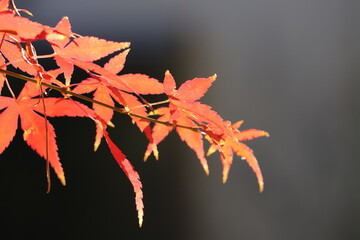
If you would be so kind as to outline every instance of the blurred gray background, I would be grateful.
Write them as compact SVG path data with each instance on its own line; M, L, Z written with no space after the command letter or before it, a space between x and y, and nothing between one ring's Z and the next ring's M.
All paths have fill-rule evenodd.
M219 76L203 100L230 121L245 120L243 128L255 128L269 131L270 137L248 142L260 162L265 181L265 191L259 194L255 176L244 160L235 159L227 184L221 184L221 165L218 156L209 157L210 176L206 177L195 155L174 133L160 147L160 160L149 159L147 163L141 162L146 142L125 116L113 122L118 126L110 132L141 175L144 186L145 216L143 228L138 228L131 185L113 160L104 144L97 153L92 153L94 125L82 119L53 119L58 136L60 153L69 185L62 188L53 175L53 191L45 195L46 183L43 162L22 143L20 130L13 144L1 157L0 175L2 196L2 229L10 232L14 239L26 239L31 237L53 239L263 239L360 239L359 151L360 100L358 94L360 87L360 2L348 0L230 0L218 1L194 0L190 1L150 0L95 1L91 0L34 1L16 0L17 6L31 11L36 21L53 26L64 16L68 16L76 33L95 36L115 41L131 41L132 47L124 72L141 72L162 80L165 70L170 69L179 84L195 77L206 77L215 73Z

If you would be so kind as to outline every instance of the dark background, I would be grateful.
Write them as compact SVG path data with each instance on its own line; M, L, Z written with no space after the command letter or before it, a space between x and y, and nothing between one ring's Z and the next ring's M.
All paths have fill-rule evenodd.
M244 128L256 128L268 131L272 137L249 142L259 160L265 180L265 191L259 194L255 176L245 162L235 159L226 185L221 183L221 166L218 156L209 158L210 176L206 177L194 153L174 135L159 146L160 159L157 163L152 157L145 164L142 159L147 142L125 116L114 119L117 128L111 130L112 136L139 172L144 186L145 217L143 228L138 228L132 187L103 144L97 153L91 152L95 128L89 120L70 118L52 119L58 138L59 152L67 179L67 187L61 187L53 173L52 191L46 195L45 163L22 140L20 130L11 146L0 156L1 232L13 239L162 239L360 239L359 152L359 140L360 100L358 96L360 84L360 5L359 1L327 0L264 0L218 1L194 0L190 1L150 0L146 1L76 0L18 1L17 6L31 11L36 21L53 26L64 16L69 16L74 31L82 35L91 35L115 41L131 41L132 47L124 72L141 72L162 80L165 71L169 68L179 83L195 77L207 77L217 72L218 78L203 101L212 106L226 119L233 121L245 120Z

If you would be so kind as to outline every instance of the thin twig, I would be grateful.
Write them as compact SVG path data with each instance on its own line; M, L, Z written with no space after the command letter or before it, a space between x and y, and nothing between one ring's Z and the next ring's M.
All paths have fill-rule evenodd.
M194 131L200 131L203 129L200 127L191 127L183 125L175 124L158 120L156 119L145 116L140 115L127 111L124 109L112 106L104 103L85 96L80 94L75 93L70 90L66 88L60 87L50 84L41 81L40 84L41 85L47 88L49 88L57 91L65 95L70 95L77 98L81 99L90 103L98 104L99 105L105 107L122 114L125 114L142 119L150 122L157 123L172 127L178 127L191 130ZM0 73L3 73L10 76L34 83L39 84L37 80L20 74L5 70L1 69L0 68ZM165 101L161 102L164 103Z

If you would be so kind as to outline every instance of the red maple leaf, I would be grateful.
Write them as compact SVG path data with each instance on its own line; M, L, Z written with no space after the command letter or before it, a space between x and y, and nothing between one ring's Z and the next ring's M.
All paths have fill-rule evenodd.
M21 127L23 131L23 138L26 143L42 157L45 158L48 156L48 160L55 171L62 184L65 185L65 179L64 172L60 163L57 151L58 150L55 138L56 137L53 126L44 118L44 107L43 102L45 103L46 115L49 117L67 116L72 117L88 117L92 110L82 104L69 99L47 97L42 100L39 98L33 98L40 94L40 90L34 91L35 84L31 83L27 83L19 95L16 99L4 96L0 96L0 109L6 108L0 115L0 122L2 123L0 126L0 153L2 153L8 146L15 135L18 125L18 119L20 116ZM48 143L46 143L46 134L48 139Z
M201 163L206 174L208 174L209 170L203 147L203 135L199 128L201 125L201 120L196 118L192 113L184 109L179 105L188 104L192 106L196 105L195 101L201 98L206 92L216 78L216 75L206 78L197 78L186 81L177 91L175 80L168 70L165 74L164 83L164 93L170 98L170 103L168 108L161 108L156 110L155 114L162 115L157 119L160 121L168 122L172 124L176 127L176 131L180 137L190 148L194 150ZM173 129L160 123L156 123L153 130L153 145L149 144L145 154L145 160L151 154L153 146L159 144L168 134ZM211 112L207 111L216 117L222 119Z
M136 172L131 164L126 158L126 157L122 152L115 144L108 135L108 134L105 129L103 133L109 148L113 156L119 165L125 173L130 181L132 183L135 194L135 202L138 213L139 226L141 227L143 222L143 216L144 214L143 209L144 207L142 199L143 199L142 184L140 180L139 174Z

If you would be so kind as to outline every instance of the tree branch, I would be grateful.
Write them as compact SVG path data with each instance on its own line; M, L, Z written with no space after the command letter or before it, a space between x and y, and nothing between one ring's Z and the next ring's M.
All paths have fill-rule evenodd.
M167 126L178 127L188 129L194 131L200 131L203 129L200 127L191 127L182 125L174 124L168 122L160 121L156 119L145 116L139 115L128 111L122 108L115 107L93 99L80 94L75 93L72 91L65 88L46 83L41 81L40 84L45 87L59 92L65 95L69 95L85 101L91 103L97 104L101 106L105 107L122 114L126 114L135 117L151 122L155 123L159 123ZM1 69L0 68L0 73L1 73L20 79L37 84L39 84L37 80L20 74L5 70ZM168 101L163 101L160 103L165 103ZM151 105L157 105L157 103L155 103Z

